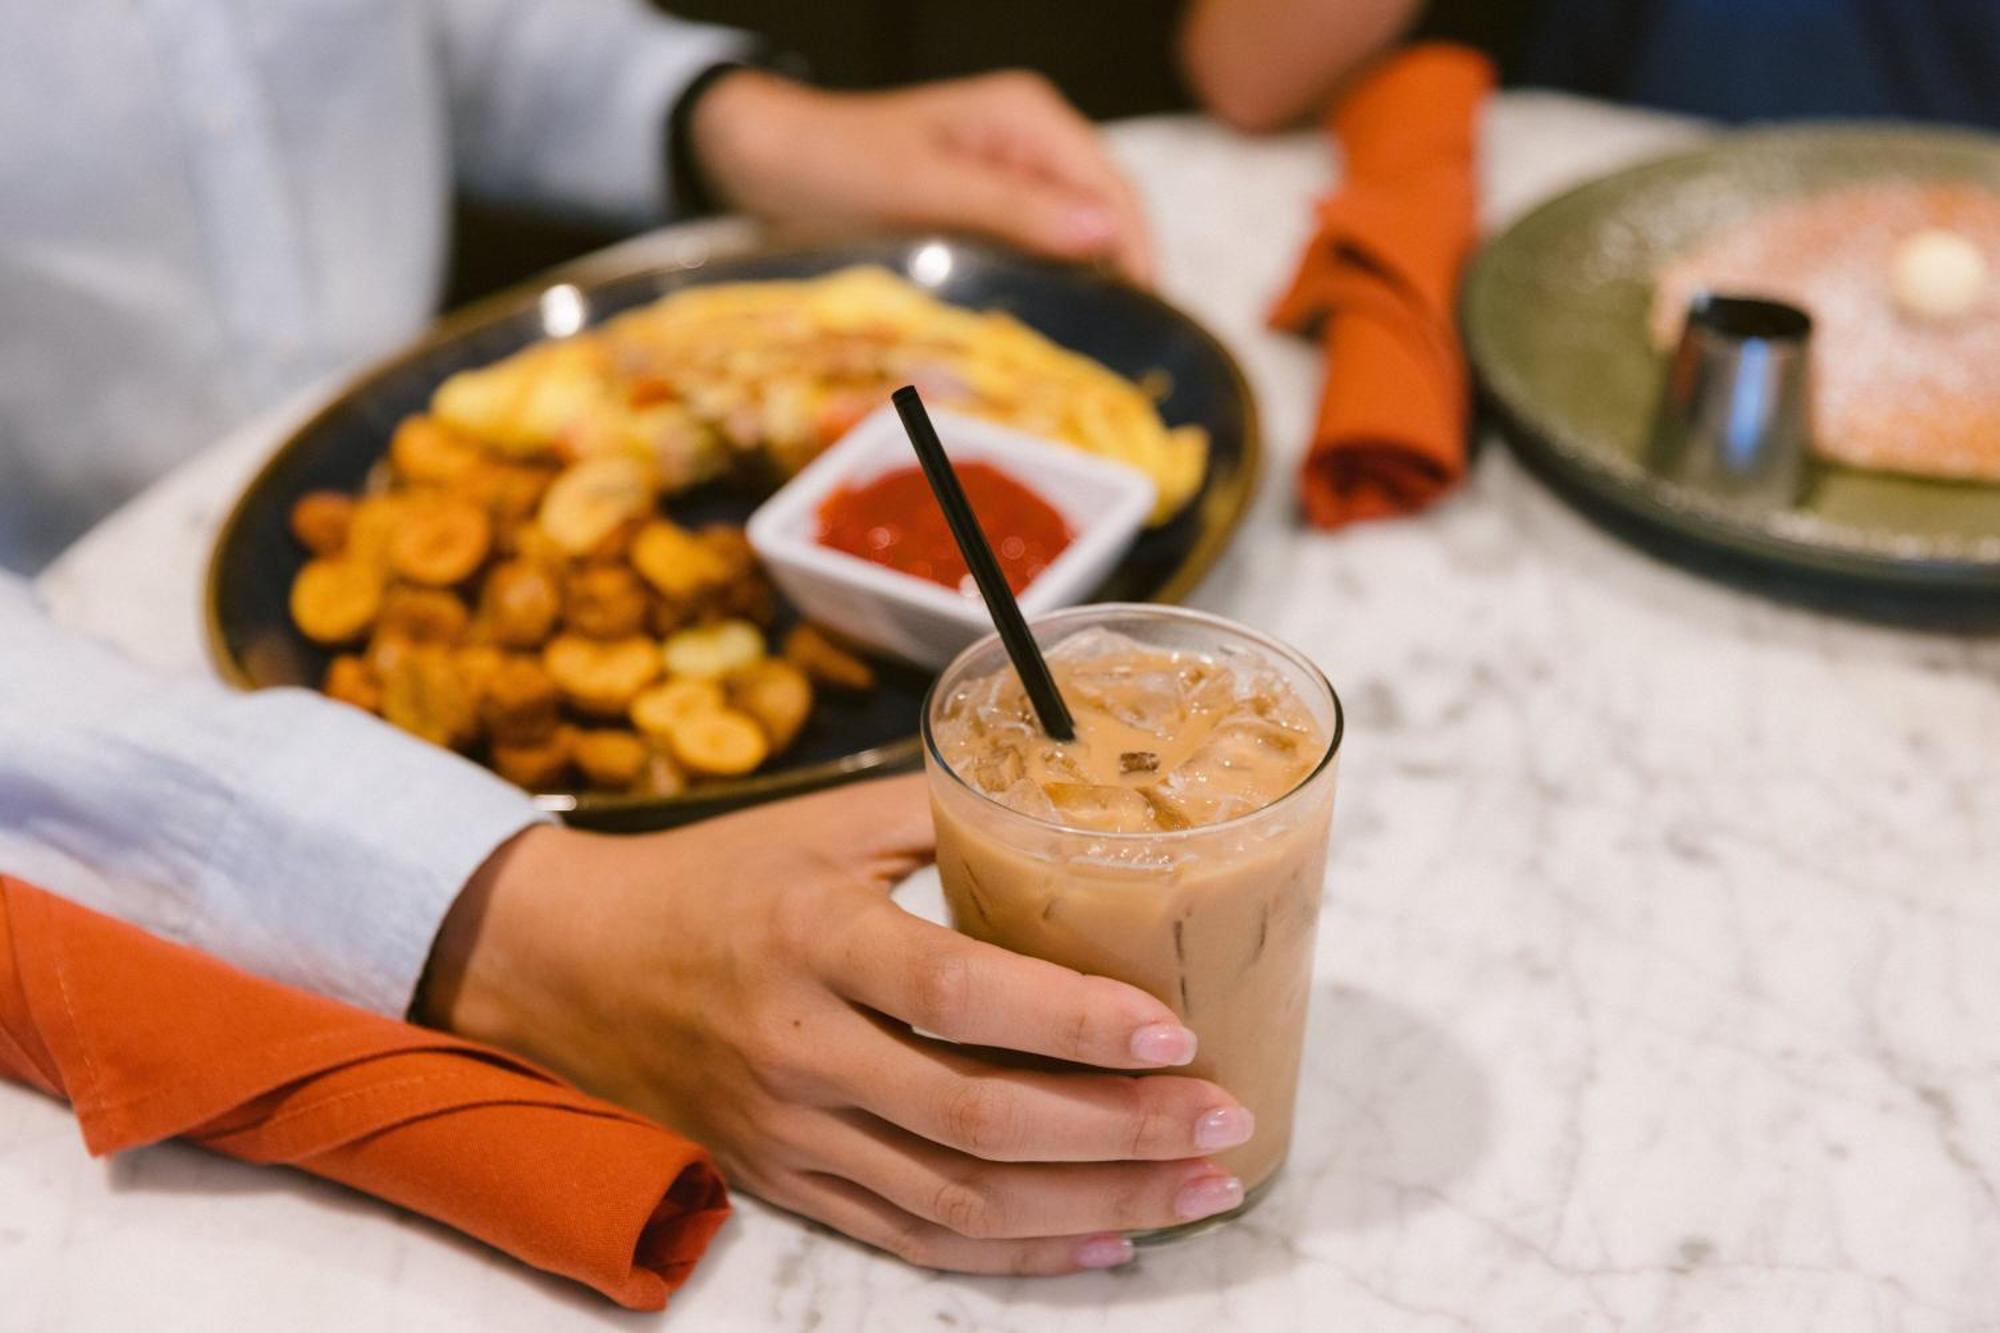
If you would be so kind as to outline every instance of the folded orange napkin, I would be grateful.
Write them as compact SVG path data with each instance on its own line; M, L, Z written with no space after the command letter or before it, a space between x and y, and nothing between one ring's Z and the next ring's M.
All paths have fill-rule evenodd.
M511 1056L266 981L20 882L0 875L0 1072L72 1102L89 1150L97 1156L181 1136L239 1160L295 1166L445 1223L543 1269L577 1279L632 1309L659 1309L690 1272L730 1209L721 1179L703 1149L642 1118L582 1094Z
M1317 205L1318 226L1289 289L1269 315L1274 327L1319 337L1326 369L1322 397L1300 484L1306 516L1319 527L1413 512L1433 502L1462 476L1466 463L1469 392L1454 310L1459 273L1476 237L1476 120L1495 77L1490 61L1470 48L1431 42L1394 55L1360 80L1330 112L1328 127L1344 148L1344 184Z

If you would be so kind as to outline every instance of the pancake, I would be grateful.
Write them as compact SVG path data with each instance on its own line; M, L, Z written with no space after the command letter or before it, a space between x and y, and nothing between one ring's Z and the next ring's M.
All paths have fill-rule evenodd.
M1927 323L1903 316L1894 301L1892 256L1901 241L1924 228L1943 228L1969 239L2000 272L2000 193L1971 184L1884 182L1830 191L1772 208L1716 234L1666 266L1657 277L1651 320L1653 339L1664 349L1677 340L1690 300L1701 291L1784 300L1813 315L1815 449L1827 460L1850 467L1946 479L2000 482L2000 295L1990 287L1970 315L1950 323Z

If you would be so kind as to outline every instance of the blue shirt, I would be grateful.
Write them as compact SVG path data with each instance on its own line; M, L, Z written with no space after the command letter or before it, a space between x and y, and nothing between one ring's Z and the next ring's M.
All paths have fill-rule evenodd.
M1645 105L1734 121L1802 117L1894 117L2000 127L2000 0L1545 0L1515 71L1516 81L1555 86Z

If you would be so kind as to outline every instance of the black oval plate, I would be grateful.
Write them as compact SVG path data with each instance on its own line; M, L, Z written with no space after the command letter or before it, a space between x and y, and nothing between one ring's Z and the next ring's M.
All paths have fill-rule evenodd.
M305 557L288 532L288 514L297 497L316 489L358 490L401 418L424 409L436 385L453 372L493 362L551 333L550 322L579 309L590 323L696 284L807 277L864 262L942 280L926 284L943 300L973 308L1007 310L1053 340L1132 378L1163 372L1170 387L1160 409L1169 424L1199 423L1210 433L1211 451L1201 489L1179 516L1141 536L1092 600L1173 601L1186 594L1216 560L1241 519L1254 487L1260 449L1254 405L1238 365L1207 329L1167 303L1101 272L962 240L895 239L810 249L697 254L674 264L603 257L583 262L449 316L417 344L360 375L282 442L227 516L210 559L205 608L209 651L224 678L244 688L317 684L327 656L295 630L288 612L289 588ZM887 666L877 689L859 698L825 693L800 740L768 770L671 798L545 793L537 801L576 825L617 830L655 828L916 763L918 714L928 674ZM710 487L673 501L672 513L694 521L744 521L760 497Z

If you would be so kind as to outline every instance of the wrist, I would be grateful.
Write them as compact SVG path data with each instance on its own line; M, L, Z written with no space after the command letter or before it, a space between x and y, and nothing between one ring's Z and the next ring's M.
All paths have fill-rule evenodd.
M466 883L441 924L410 1012L413 1021L475 1040L531 1054L540 1044L537 1023L558 991L565 923L551 919L551 902L575 877L562 870L588 836L551 825L536 825L512 837L495 850Z
M734 66L719 70L691 97L683 113L677 112L683 149L676 168L689 172L689 180L709 208L741 211L755 208L755 183L789 135L790 110L813 96L810 89L787 78L754 67Z

